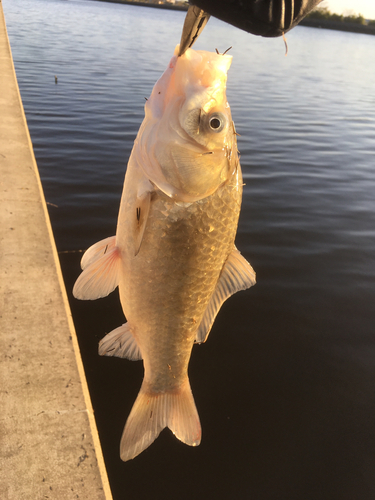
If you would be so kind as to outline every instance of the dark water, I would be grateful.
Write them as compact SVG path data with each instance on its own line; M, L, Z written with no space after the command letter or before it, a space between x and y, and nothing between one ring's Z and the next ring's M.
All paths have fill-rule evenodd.
M3 0L17 74L52 222L79 339L114 499L180 499L329 500L371 500L375 498L375 133L375 37L298 27L288 35L289 53L285 58L283 41L259 39L211 19L196 48L223 51L232 44L233 63L228 79L228 97L239 134L239 148L246 183L237 246L257 271L258 285L226 302L205 345L194 347L190 367L190 378L203 429L202 445L194 450L180 443L166 430L150 448L132 462L122 463L119 458L119 442L124 424L140 386L143 372L141 363L97 356L97 344L101 337L124 321L116 293L95 303L73 300L70 291L79 271L80 251L103 237L114 234L119 201L127 159L143 115L144 99L166 66L180 35L184 13L88 1L58 0Z

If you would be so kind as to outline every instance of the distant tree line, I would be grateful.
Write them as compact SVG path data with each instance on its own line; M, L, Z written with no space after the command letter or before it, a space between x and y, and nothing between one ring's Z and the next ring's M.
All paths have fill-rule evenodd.
M347 15L347 16L331 13L327 7L319 7L312 11L308 16L309 18L314 19L331 21L338 22L343 22L359 24L364 25L375 25L375 20L371 20L367 21L362 15Z

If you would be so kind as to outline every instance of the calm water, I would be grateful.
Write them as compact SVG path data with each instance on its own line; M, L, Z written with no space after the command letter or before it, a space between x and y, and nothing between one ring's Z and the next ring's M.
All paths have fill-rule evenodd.
M237 242L239 248L257 271L258 285L226 302L205 345L194 347L190 368L191 382L203 428L202 445L194 450L180 443L166 430L149 449L132 462L121 463L118 449L123 426L140 386L143 372L141 363L97 356L97 343L106 333L124 321L116 294L96 302L81 302L70 298L112 489L115 500L176 498L180 499L323 500L371 500L375 498L375 162L375 37L298 27L288 35L289 53L285 58L283 41L259 39L212 19L198 42L197 48L223 51L232 45L233 64L228 79L228 97L239 134L239 147L246 184ZM3 0L17 74L69 294L79 271L80 250L114 233L126 162L143 116L144 99L166 66L180 37L184 13L88 1L60 0Z

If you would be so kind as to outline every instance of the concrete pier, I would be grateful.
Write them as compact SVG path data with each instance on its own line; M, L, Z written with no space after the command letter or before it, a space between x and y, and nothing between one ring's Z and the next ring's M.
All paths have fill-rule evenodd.
M77 340L68 303L42 188L20 96L0 0L0 498L4 500L75 499L108 500L112 498L103 459Z

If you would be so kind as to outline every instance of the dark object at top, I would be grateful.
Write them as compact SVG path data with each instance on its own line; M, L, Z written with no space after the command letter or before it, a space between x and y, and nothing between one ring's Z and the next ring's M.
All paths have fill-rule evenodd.
M184 24L180 43L179 56L185 53L185 51L193 45L207 23L211 15L200 8L190 4L188 11L186 15Z
M274 37L281 36L299 23L321 0L190 0L190 3L197 6L207 13L239 28L253 34L268 37Z

